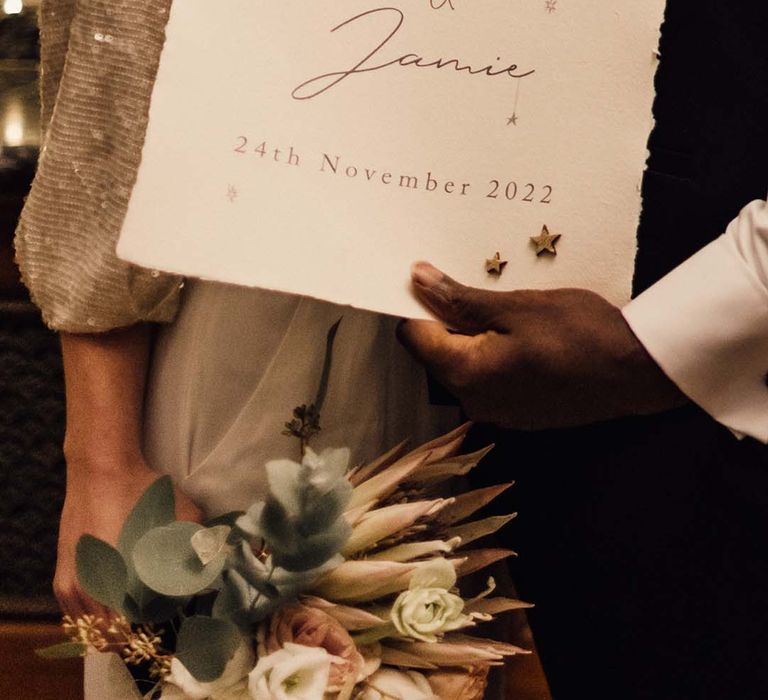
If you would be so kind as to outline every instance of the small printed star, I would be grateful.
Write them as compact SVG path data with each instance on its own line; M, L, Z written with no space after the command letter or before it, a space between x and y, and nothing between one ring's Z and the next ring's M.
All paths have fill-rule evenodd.
M545 8L550 14L555 12L558 8L557 7L558 0L546 0L545 4Z
M494 257L486 260L486 273L494 275L501 276L505 268L508 264L508 261L502 260L499 252L496 252Z
M546 224L542 229L542 233L538 236L529 238L536 248L536 255L539 256L545 253L548 253L552 255L557 255L556 245L562 236L559 234L551 234Z
M513 113L507 120L507 126L513 125L517 126L518 120L519 118L517 114Z
M234 186L230 185L227 192L227 199L233 204L237 198L239 194L237 190Z

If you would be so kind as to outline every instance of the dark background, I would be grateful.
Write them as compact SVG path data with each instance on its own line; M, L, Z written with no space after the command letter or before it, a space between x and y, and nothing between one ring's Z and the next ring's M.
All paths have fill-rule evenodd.
M38 53L35 3L26 0L18 14L18 0L0 0L0 477L2 481L0 504L0 619L11 621L54 619L58 616L50 589L55 560L58 514L63 496L64 467L61 449L64 416L62 379L57 336L45 328L27 296L13 261L13 233L33 176L40 142L39 105L37 91Z
M13 237L16 224L33 177L40 146L40 124L37 80L38 70L37 0L0 0L0 479L0 698L11 700L82 700L82 665L79 661L55 662L39 659L33 651L64 640L51 587L55 564L58 518L63 499L65 470L61 450L64 420L63 382L57 336L44 326L35 307L31 304L14 265Z

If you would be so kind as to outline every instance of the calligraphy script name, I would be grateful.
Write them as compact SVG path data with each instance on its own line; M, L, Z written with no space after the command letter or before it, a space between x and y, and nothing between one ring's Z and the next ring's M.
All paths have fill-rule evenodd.
M330 72L314 77L302 83L293 90L292 97L297 100L306 100L315 98L327 92L354 75L371 73L393 67L412 67L417 68L452 69L458 73L465 73L469 75L490 78L501 76L516 79L521 79L532 75L536 70L520 71L518 64L501 64L497 63L476 67L457 58L440 58L430 59L415 53L406 53L396 58L375 64L377 57L396 37L405 23L405 15L402 10L392 7L384 7L367 11L346 20L332 29L332 33L349 26L359 23L366 18L377 17L394 22L394 26L380 43L352 68Z

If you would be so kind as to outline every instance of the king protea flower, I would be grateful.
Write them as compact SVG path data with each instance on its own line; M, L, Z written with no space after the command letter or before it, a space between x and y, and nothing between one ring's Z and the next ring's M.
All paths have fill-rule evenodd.
M345 518L353 531L342 553L348 560L319 578L303 604L317 607L338 620L362 644L381 642L384 665L432 671L442 668L474 667L476 680L484 679L484 669L502 662L505 657L528 652L522 648L473 637L465 632L479 621L486 621L503 612L531 607L522 601L492 596L495 583L484 594L468 601L459 596L460 579L515 554L507 549L463 548L497 532L514 518L514 514L473 520L473 516L510 487L511 483L452 496L446 486L454 477L468 474L489 451L490 447L468 455L458 454L470 425L464 425L452 432L408 453L402 443L376 461L352 470L348 477L354 489Z

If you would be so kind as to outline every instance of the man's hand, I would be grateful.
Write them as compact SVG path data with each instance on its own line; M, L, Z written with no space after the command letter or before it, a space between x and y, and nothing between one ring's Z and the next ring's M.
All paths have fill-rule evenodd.
M469 418L514 429L531 430L578 426L630 415L652 414L682 405L687 399L652 360L624 320L620 310L592 292L576 289L495 293L462 286L425 262L415 265L412 278L416 295L443 323L410 320L401 325L399 333L402 342L459 399Z

